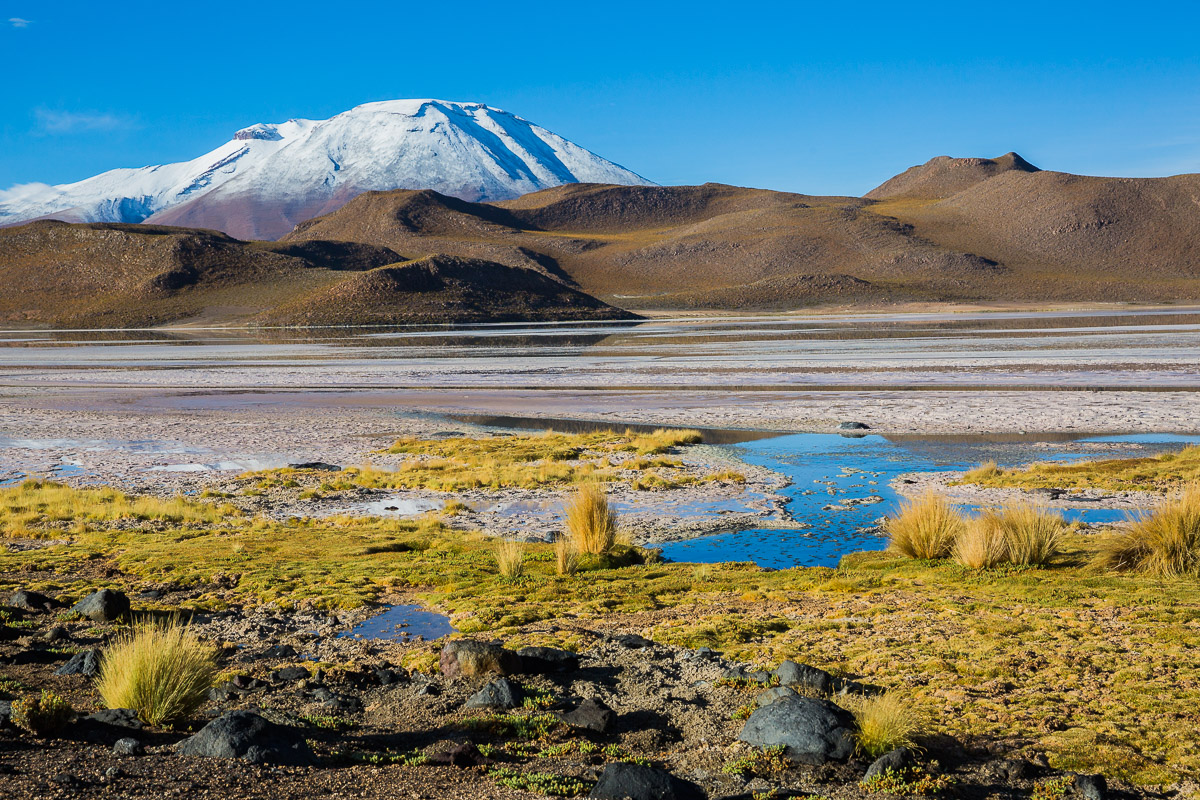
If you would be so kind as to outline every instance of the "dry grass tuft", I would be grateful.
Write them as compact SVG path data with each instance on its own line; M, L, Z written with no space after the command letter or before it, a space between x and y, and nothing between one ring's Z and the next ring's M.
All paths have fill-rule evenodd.
M972 469L965 472L962 477L962 482L967 483L975 483L986 480L995 478L1004 472L998 466L997 462L993 460L989 460Z
M890 536L889 546L892 550L910 558L923 559L941 559L949 557L953 550L955 543L965 526L964 518L942 497L932 492L927 492L918 499L903 501L898 516L888 521L886 528Z
M525 550L521 543L514 540L501 539L496 542L494 551L495 559L501 576L509 580L516 580L524 575Z
M1007 557L1011 563L1021 566L1044 566L1058 553L1067 528L1060 515L1029 504L1017 504L1005 507L998 517L1007 545Z
M921 728L921 719L911 704L893 692L870 696L851 696L839 701L854 714L857 725L855 737L858 751L870 758L876 758L899 747L915 747L914 738Z
M985 511L980 516L968 521L955 543L953 554L955 561L965 567L972 569L987 569L992 568L1008 560L1009 552L1008 542L999 516L992 511Z
M599 483L583 483L577 490L565 508L567 532L577 553L597 555L609 552L617 541L617 515L609 505L606 493Z
M574 575L579 569L579 552L573 540L566 536L559 536L554 543L554 548L556 571L558 575L569 576Z
M205 700L217 674L215 648L203 642L183 623L173 622L167 624L141 623L115 640L104 653L97 682L97 688L107 708L131 708L146 723L157 726L179 721L194 713Z
M1100 566L1110 569L1142 572L1161 577L1175 577L1200 574L1200 483L1189 484L1181 497L1164 501L1151 513L1133 521L1127 530L1103 542L1097 561Z

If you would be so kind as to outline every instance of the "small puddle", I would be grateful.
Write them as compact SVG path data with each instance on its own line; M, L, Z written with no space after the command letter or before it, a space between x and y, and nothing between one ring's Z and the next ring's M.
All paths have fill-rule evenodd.
M338 634L338 638L357 638L396 641L410 641L419 636L427 640L434 640L457 632L445 615L425 609L418 605L402 605L390 605L379 614L363 621L348 631Z

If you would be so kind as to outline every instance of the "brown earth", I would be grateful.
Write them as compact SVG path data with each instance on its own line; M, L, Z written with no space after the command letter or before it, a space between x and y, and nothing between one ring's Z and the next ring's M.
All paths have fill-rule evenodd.
M631 316L581 292L542 270L444 256L410 261L387 247L345 241L243 242L217 231L145 225L41 221L0 231L0 320L8 323L73 327L141 327L199 319L256 324L371 324L450 323L486 320L611 319Z

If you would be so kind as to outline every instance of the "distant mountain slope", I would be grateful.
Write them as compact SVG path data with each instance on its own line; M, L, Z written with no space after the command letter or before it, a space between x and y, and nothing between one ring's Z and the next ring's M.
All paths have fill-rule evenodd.
M863 196L872 200L884 200L902 197L919 198L944 198L1005 172L1013 171L1031 173L1040 171L1014 151L994 159L978 158L953 158L946 156L938 156L921 165L915 166L892 178Z
M481 104L428 100L399 100L364 104L325 121L295 120L280 124L258 124L237 132L233 140L197 159L177 164L111 171L77 183L58 186L33 185L0 192L0 226L44 217L71 221L143 222L217 229L242 238L275 239L306 219L334 210L362 191L429 187L443 194L473 200L499 200L566 183L581 181L644 185L647 180L517 116Z
M9 325L92 327L142 327L185 322L272 324L441 324L490 320L623 319L632 315L602 303L541 271L445 257L410 262L389 248L361 243L315 240L296 243L244 242L215 231L114 223L69 224L53 220L0 229L0 322Z

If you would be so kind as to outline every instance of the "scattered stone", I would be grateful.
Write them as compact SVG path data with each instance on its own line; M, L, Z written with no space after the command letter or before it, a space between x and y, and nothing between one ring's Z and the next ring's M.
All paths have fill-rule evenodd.
M144 725L133 709L103 709L88 715L85 719L89 721L111 726L135 729L142 729Z
M69 773L61 772L54 775L50 778L51 782L70 789L77 789L83 787L83 782L75 776Z
M74 605L71 610L90 620L103 623L119 621L129 616L131 610L129 601L125 594L114 590L104 589L95 592L83 598Z
M802 686L822 694L828 694L833 686L833 677L827 671L788 660L781 663L771 674L778 679L782 686Z
M145 751L144 747L140 741L131 737L125 737L116 741L113 746L112 752L117 755L136 756L143 755Z
M618 762L607 764L588 797L598 800L690 800L701 800L704 796L699 787L675 777L666 771L636 764Z
M236 758L255 764L274 764L296 766L312 765L316 760L301 732L297 729L276 724L251 711L235 710L227 712L176 746L176 751L182 755L218 758Z
M3 727L11 722L11 701L0 701L0 727Z
M1074 777L1073 789L1076 794L1088 800L1103 800L1107 792L1107 784L1105 778L1101 775L1093 775L1079 774Z
M468 741L429 755L428 759L430 764L448 766L467 767L480 766L488 763L488 759L481 754L473 742Z
M17 590L10 598L8 602L10 606L29 611L44 612L61 605L61 603L35 591L25 590Z
M81 651L75 654L64 664L53 673L60 676L72 675L95 676L99 673L101 650L93 648Z
M760 693L756 698L756 706L760 708L789 697L798 697L798 692L789 686L777 686L766 690Z
M293 682L307 679L312 676L310 672L305 666L296 665L282 668L270 674L272 679L277 682Z
M605 704L592 698L582 700L573 710L556 714L562 722L575 728L586 730L597 733L605 733L611 728L616 719L616 713Z
M38 637L43 641L49 643L61 642L69 640L69 635L65 627L59 626L53 626Z
M915 762L914 755L910 749L903 747L892 750L877 759L868 767L862 781L866 781L883 774L889 769L896 771L913 766Z
M287 644L273 646L262 652L259 658L286 659L297 657L297 653L292 645Z
M337 472L342 470L341 466L319 461L313 461L311 462L303 462L288 464L286 468L298 470L303 470L326 471Z
M518 673L522 670L522 659L514 652L495 644L471 640L457 640L448 643L442 648L439 663L442 672L449 680L461 677L477 677L491 674L506 675Z
M655 643L651 640L636 634L619 634L613 636L612 639L619 644L630 649L642 649L654 646Z
M751 714L739 736L740 740L757 747L785 746L790 757L803 764L821 765L833 760L843 760L849 757L854 749L853 735L854 723L853 715L827 700L798 696L794 698L788 697L758 709Z
M502 677L490 682L468 700L465 705L466 708L494 708L511 709L520 705L522 693L521 689L506 678Z
M579 656L571 651L547 647L523 647L516 651L522 662L522 671L527 674L542 674L573 671L579 668Z
M407 679L407 674L388 668L376 668L372 673L379 685L386 686L403 682Z

